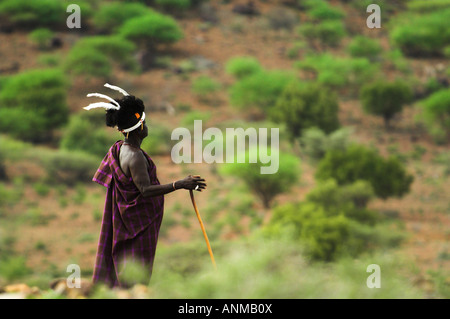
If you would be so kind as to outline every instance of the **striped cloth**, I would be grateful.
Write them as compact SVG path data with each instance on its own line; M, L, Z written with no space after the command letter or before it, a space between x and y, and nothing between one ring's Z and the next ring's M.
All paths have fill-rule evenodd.
M154 260L159 231L163 216L164 204L164 196L144 197L134 184L132 178L125 175L119 165L119 151L124 141L117 141L110 149L93 177L93 181L107 187L107 191L103 217L93 277L93 283L102 283L112 287L129 287L123 275L123 270L130 261L137 262L148 271L148 278L150 278ZM159 185L156 173L156 167L149 155L142 151L148 160L149 164L148 174L153 185Z

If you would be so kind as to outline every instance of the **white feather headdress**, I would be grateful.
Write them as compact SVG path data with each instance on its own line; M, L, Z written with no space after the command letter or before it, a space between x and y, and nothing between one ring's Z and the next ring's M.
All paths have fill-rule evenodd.
M98 93L91 93L86 96L89 97L97 97L105 99L111 102L112 103L100 102L92 103L85 107L83 108L86 110L90 110L94 108L98 108L101 107L107 109L105 110L114 109L119 110L120 108L120 104L110 97L106 95ZM125 96L129 95L126 91L119 87L111 85L107 83L104 86L109 88L113 90L119 91L121 93Z

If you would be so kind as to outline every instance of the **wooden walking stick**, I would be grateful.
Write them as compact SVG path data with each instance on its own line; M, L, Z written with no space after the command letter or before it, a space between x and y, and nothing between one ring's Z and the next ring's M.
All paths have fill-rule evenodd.
M213 265L216 270L217 268L212 250L207 236L206 231L199 213L197 206L195 202L194 195L192 190L189 190L192 203L201 227L207 246L211 259Z

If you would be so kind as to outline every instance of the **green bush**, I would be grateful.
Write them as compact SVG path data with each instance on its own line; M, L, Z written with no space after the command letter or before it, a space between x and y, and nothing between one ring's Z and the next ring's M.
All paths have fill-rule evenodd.
M404 104L406 104L412 100L412 89L404 80L397 80L393 82L379 81L364 86L361 90L360 97L363 108L368 113L383 117L386 127L389 127L390 121L396 113L401 112Z
M71 186L75 186L77 183L90 182L94 174L100 163L100 159L96 156L80 151L72 151L63 150L55 152L41 152L38 157L46 171L49 182L65 184Z
M289 154L268 149L264 150L253 148L246 151L243 163L239 163L236 156L235 162L224 164L219 171L223 174L236 177L243 181L248 188L260 198L265 208L269 208L274 198L278 195L289 190L298 180L300 175L300 161L294 156ZM269 164L262 163L258 152L267 152L272 155L272 161L269 165L278 165L278 171L273 174L262 174L260 168ZM250 162L251 157L255 159L255 163ZM274 163L277 159L278 155L278 162ZM241 154L236 155L240 156Z
M298 32L308 41L313 44L317 41L324 46L337 47L340 43L342 39L346 35L346 31L344 25L341 21L337 20L331 20L318 23L304 23L298 28Z
M173 43L183 38L183 34L182 30L173 18L156 12L152 12L140 17L133 18L127 21L119 28L119 35L136 43L152 48L159 44L168 44Z
M316 127L311 127L303 131L300 139L300 143L302 147L302 153L306 155L314 161L317 161L321 159L325 156L326 152L333 150L345 150L350 144L349 138L351 134L352 130L348 128L343 128L339 129L327 134L322 130Z
M39 49L43 50L51 48L50 47L50 42L54 35L54 33L50 30L46 28L38 28L40 29L36 29L29 34L29 39L37 45Z
M421 13L433 11L438 11L446 9L450 7L450 1L448 0L412 0L408 1L407 6L410 11L413 11Z
M344 185L360 180L368 181L372 186L376 195L383 199L390 197L401 197L409 192L411 183L413 182L413 176L408 174L403 165L396 157L392 157L385 159L374 150L358 145L351 145L344 151L339 150L329 151L319 163L315 176L318 180L335 179L339 185Z
M0 277L1 277L9 281L17 280L31 273L31 271L26 265L26 261L25 257L21 256L8 256L8 257L0 259Z
M351 91L356 90L362 85L376 76L379 69L378 65L370 62L367 58L355 58L337 57L327 53L319 55L310 55L298 62L294 65L302 70L316 73L317 79L318 82L332 88L345 89L351 88Z
M256 58L248 56L249 57L244 56L240 57L235 57L228 60L226 64L225 69L227 73L233 75L235 78L240 79L256 73L262 71L262 68L259 62Z
M102 126L105 120L104 112L90 111L92 112L84 112L71 116L69 123L64 132L60 144L61 148L68 151L77 150L92 154L101 157L105 156L112 144L121 138L118 133L114 134L106 131Z
M213 102L213 97L215 93L221 89L221 87L220 83L207 76L203 75L195 79L192 84L191 88L194 94L201 100L205 102Z
M339 20L345 17L345 13L340 9L336 7L329 5L329 3L325 1L321 1L315 0L316 1L311 1L306 5L310 7L307 11L308 16L314 19L319 20Z
M151 156L158 155L166 155L170 154L172 148L175 143L176 142L171 140L171 131L166 127L162 125L153 124L149 126L149 134L143 141L141 147L144 150Z
M155 0L155 4L160 7L164 10L173 13L179 13L184 11L190 8L191 6L191 0Z
M441 90L434 93L430 96L424 100L420 101L423 111L423 119L430 134L434 139L438 143L444 143L448 141L448 137L450 132L450 89Z
M133 53L136 49L135 45L131 42L122 38L114 36L93 36L83 38L76 43L69 53L64 64L65 70L74 75L82 75L103 78L107 78L111 75L112 69L112 61L118 61L123 69L136 72L138 69L138 64L133 58Z
M28 28L39 27L50 27L60 25L65 25L65 21L67 17L66 8L62 1L54 0L36 0L32 1L22 0L5 0L0 3L0 18L4 21L8 21L14 25Z
M266 114L268 113L269 109L275 105L277 99L284 89L286 85L294 79L293 74L283 71L261 71L245 77L233 84L230 90L230 94L231 104L236 107L241 109L254 107Z
M66 102L66 94L67 84L64 75L60 70L54 69L45 69L43 70L32 70L23 72L13 76L5 83L0 92L0 123L1 131L11 134L12 136L36 142L43 141L49 138L52 132L66 123L68 118L69 111Z
M66 11L67 6L73 2L66 0L35 0L31 1L25 0L4 0L0 2L0 20L8 22L14 26L28 29L32 29L40 27L57 28L62 29L66 28L66 21L68 14ZM89 2L79 0L76 4L80 6L83 21L85 21L91 17L92 13L92 9Z
M117 31L125 22L131 19L143 16L148 14L154 12L152 9L141 3L125 3L121 1L104 3L103 3L94 15L92 20L94 25L99 31L104 32L112 33Z
M448 22L450 19L450 9L446 9L426 14L409 15L398 21L393 25L395 26L391 33L391 39L394 44L400 47L403 52L409 56L430 56L443 55L443 49L450 44L450 34L448 26ZM420 33L416 31L420 29Z
M376 60L382 51L382 48L380 44L377 40L362 36L357 36L352 39L347 48L347 49L351 56L356 57L363 57L367 58L372 61Z
M270 118L276 122L285 124L288 130L293 137L298 137L304 129L312 127L317 127L328 133L334 131L339 127L338 112L339 108L337 96L327 88L317 84L309 83L291 82L284 90L276 102L275 107L271 109Z

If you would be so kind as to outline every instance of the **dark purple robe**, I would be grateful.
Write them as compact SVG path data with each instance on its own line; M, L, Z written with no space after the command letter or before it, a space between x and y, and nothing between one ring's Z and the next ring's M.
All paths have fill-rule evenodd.
M103 283L111 287L120 286L126 288L127 284L121 278L122 270L127 261L139 262L147 270L150 277L153 266L159 231L163 216L164 204L164 196L144 197L133 182L132 178L125 175L119 166L119 151L124 141L118 141L110 149L93 177L93 181L107 187L107 191L103 217L93 277L93 283ZM150 157L143 151L149 163L148 173L150 178L151 184L156 185L160 184L157 178L156 167Z

